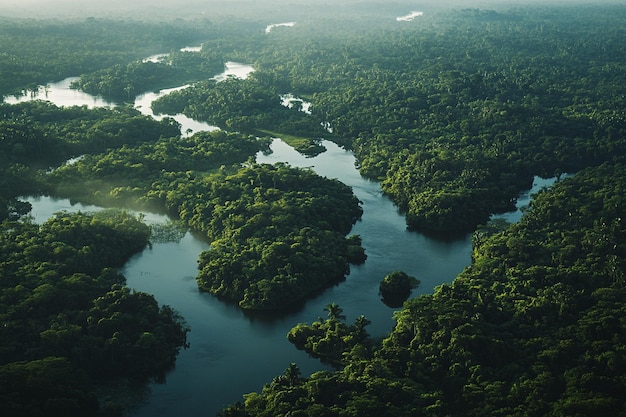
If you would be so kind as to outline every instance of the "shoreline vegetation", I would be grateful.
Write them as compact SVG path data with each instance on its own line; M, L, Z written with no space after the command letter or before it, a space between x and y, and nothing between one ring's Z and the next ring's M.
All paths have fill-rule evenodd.
M114 271L132 255L142 250L149 242L150 228L125 212L108 210L95 213L59 213L40 226L27 221L6 221L0 224L0 246L2 250L2 278L0 380L1 415L57 415L86 416L117 415L122 411L116 401L98 401L95 395L97 388L109 385L112 381L125 380L132 384L144 385L149 381L163 379L166 371L173 367L179 350L187 346L186 337L189 330L183 318L168 306L159 306L152 295L133 291L124 286L125 278Z
M450 416L508 415L512 416L575 415L622 415L624 410L623 387L624 306L625 228L620 206L624 203L623 187L626 176L625 166L608 164L586 170L555 185L552 191L540 193L521 222L491 236L474 249L474 262L452 283L439 286L433 294L410 299L395 316L397 325L381 343L369 340L366 333L355 343L357 324L349 326L337 317L318 320L310 324L299 323L287 336L297 347L338 365L338 371L322 371L305 378L289 381L279 378L267 383L261 391L243 395L243 401L226 408L219 416L272 416L288 411L305 415ZM333 312L341 311L340 306L332 306Z
M548 177L577 172L536 197L519 224L483 227L475 234L472 264L451 283L439 286L433 294L409 299L395 315L396 325L382 342L369 340L363 315L352 326L342 322L341 306L327 305L328 318L295 326L288 336L296 346L338 367L302 378L295 364L262 388L221 411L221 417L277 416L288 412L322 416L574 415L625 415L624 302L626 257L624 217L626 170L625 8L618 5L525 7L508 10L463 9L425 14L411 22L381 21L367 15L346 26L314 17L266 35L260 22L177 21L165 24L114 21L92 18L77 22L0 21L0 94L35 91L46 81L83 74L75 86L126 101L143 90L193 80L191 87L162 97L153 104L156 112L181 113L226 129L183 137L172 118L156 121L125 105L114 108L59 107L40 101L11 105L0 102L0 273L0 415L108 416L124 414L120 404L97 402L96 385L116 380L158 381L172 365L189 332L182 317L147 294L132 292L112 269L149 242L149 228L123 212L59 214L40 227L28 221L29 204L18 200L18 195L50 194L102 205L159 209L208 237L213 247L200 256L199 288L253 310L283 309L344 278L351 264L367 261L359 236L347 235L363 213L358 200L346 185L285 164L259 165L253 159L271 140L253 135L260 131L302 143L301 150L323 151L313 146L323 137L355 152L362 175L376 180L406 215L408 228L433 232L475 231L491 214L509 210L535 174ZM226 61L252 62L256 70L245 79L212 80L216 69ZM139 62L139 57L202 42L202 52L177 52L160 62ZM310 114L280 104L284 91L308 99ZM71 166L61 163L81 155Z

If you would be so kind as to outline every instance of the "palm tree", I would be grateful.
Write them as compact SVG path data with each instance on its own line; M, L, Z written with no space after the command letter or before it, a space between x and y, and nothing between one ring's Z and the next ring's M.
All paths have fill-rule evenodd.
M290 384L290 385L294 385L299 382L300 378L301 371L295 363L290 363L289 367L284 371L284 376L286 379Z
M324 311L327 311L327 313L329 320L333 320L335 321L342 320L346 318L345 315L341 314L343 310L339 305L333 302L333 303L328 304L324 307Z
M363 315L360 315L355 321L354 327L355 329L355 335L357 339L358 340L362 342L363 341L368 338L368 334L365 328L368 325L372 322Z

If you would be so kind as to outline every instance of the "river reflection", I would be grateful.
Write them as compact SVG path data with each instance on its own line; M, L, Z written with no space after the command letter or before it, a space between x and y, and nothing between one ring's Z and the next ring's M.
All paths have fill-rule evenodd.
M181 113L174 115L155 114L151 107L151 103L160 97L175 91L184 89L190 86L186 85L184 86L161 90L157 92L149 92L138 95L135 99L134 107L139 110L142 114L150 116L157 120L161 120L166 117L174 118L181 126L181 136L190 136L197 132L219 130L219 127L212 125L208 123L195 120Z
M142 114L150 116L158 120L168 117L172 118L178 122L181 126L181 136L189 136L201 131L210 131L219 130L219 127L201 121L195 120L181 113L171 115L155 114L151 107L152 102L159 98L172 92L181 90L190 87L190 85L185 85L177 87L165 89L155 92L147 92L139 95L135 98L134 107L139 110ZM231 77L245 79L254 69L251 65L229 61L225 63L225 70L221 73L212 78L219 82L223 81ZM193 51L199 51L200 47L194 48L188 47L180 50Z
M45 86L40 86L38 90L32 94L26 92L20 96L8 96L4 97L4 102L10 104L15 104L35 100L37 99L51 102L58 106L87 106L88 108L101 107L114 107L118 104L114 102L106 100L99 96L94 96L75 89L70 88L71 83L79 79L79 77L70 77L61 81L49 84Z
M216 81L223 81L229 77L233 77L241 79L246 79L250 73L254 71L254 69L251 65L230 61L225 62L225 70L224 72L213 77Z
M413 21L416 17L423 16L424 14L424 12L420 11L413 11L408 14L403 16L397 17L396 20L400 22L405 21Z

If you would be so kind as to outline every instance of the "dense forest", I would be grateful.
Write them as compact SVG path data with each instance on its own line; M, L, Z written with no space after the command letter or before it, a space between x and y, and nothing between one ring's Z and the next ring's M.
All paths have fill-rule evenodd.
M103 205L114 204L165 211L193 229L204 234L212 243L212 248L200 257L199 288L239 304L242 308L258 310L281 309L294 305L321 289L339 281L349 272L349 264L364 262L365 256L358 236L346 237L354 223L360 218L362 211L351 190L340 182L320 177L309 171L284 166L255 165L239 166L268 145L265 141L245 135L216 131L198 133L189 138L161 138L154 142L118 148L105 154L89 155L70 165L64 165L47 176L44 181L55 195L67 196Z
M138 111L128 108L118 108L114 110L99 108L90 110L83 107L60 108L45 102L36 101L15 105L0 104L0 111L3 117L0 123L0 174L0 219L16 219L30 210L17 197L30 194L41 193L45 191L43 170L54 167L71 158L115 148L154 140L162 135L178 135L179 131L177 124L170 119L158 122L141 115Z
M121 415L125 406L98 393L110 382L135 384L162 378L186 342L187 326L178 313L146 294L130 291L115 269L150 242L150 228L125 212L60 214L37 226L27 216L31 206L19 197L46 194L101 205L163 212L206 237L212 248L199 256L198 288L248 310L279 310L294 306L343 279L352 264L367 262L359 235L348 236L362 213L359 201L345 184L282 164L255 164L255 154L268 151L269 137L287 136L303 154L323 152L318 139L330 139L355 153L361 174L377 181L405 215L409 229L441 233L474 231L472 264L451 283L439 286L432 294L409 299L395 315L396 325L383 340L372 340L365 329L370 321L362 315L349 325L337 304L327 305L327 318L297 325L285 336L297 347L337 368L303 377L295 363L261 389L220 412L224 416L446 416L485 415L518 416L625 415L624 309L626 142L626 45L626 9L623 5L578 7L535 7L491 10L463 9L427 14L415 22L381 21L374 15L354 18L354 24L313 16L292 27L263 32L263 22L178 20L167 23L120 22L93 18L69 22L2 19L0 25L0 93L45 97L45 82L81 75L74 87L121 102L116 108L59 107L41 100L15 105L0 103L0 409L2 415ZM181 113L224 128L185 137L174 119L153 120L128 105L136 94L183 83L191 86L154 102L155 111ZM559 179L553 189L539 193L519 224L488 221L492 213L508 211L535 175ZM245 79L213 80L228 59L252 63L256 70ZM382 280L380 290L407 294L419 281L398 271ZM281 104L287 92L311 104L307 112ZM175 51L155 62L142 61L147 55ZM200 53L183 52L181 47L202 43Z
M96 395L96 386L105 386L108 381L140 383L150 379L161 379L166 371L173 366L179 349L185 346L188 329L183 318L168 306L159 306L151 295L132 291L124 286L125 278L114 271L133 254L143 249L148 243L150 228L125 212L105 211L94 214L75 214L59 213L40 226L27 221L5 221L0 224L1 278L0 289L0 412L6 416L91 416L120 414L123 400L115 399L106 401Z
M92 18L66 22L57 20L37 21L26 19L2 19L0 26L0 44L2 44L2 57L0 61L0 70L3 76L0 82L0 94L37 92L39 85L69 77L104 69L117 65L128 65L130 61L139 60L157 52L165 52L201 41L209 36L208 28L180 22L162 23L157 29L154 24L132 21L126 22Z
M581 169L625 154L624 133L626 128L623 75L625 67L621 25L626 13L623 7L599 10L589 7L523 10L502 12L467 9L420 20L419 26L393 27L378 22L365 37L360 26L339 31L330 29L335 21L304 23L295 30L278 30L263 38L255 37L237 48L237 54L254 63L256 71L234 88L202 82L193 87L159 99L154 107L161 111L178 112L241 130L267 126L267 120L277 122L273 109L279 106L278 93L292 93L310 100L312 116L320 124L331 126L334 140L355 151L363 175L382 181L383 190L406 212L408 226L423 230L446 231L470 230L488 220L491 213L511 210L520 191L529 187L533 175L552 176ZM250 109L242 120L241 109ZM268 97L257 92L275 92Z
M246 394L243 402L225 409L222 416L269 416L292 415L315 416L569 416L626 415L626 404L622 393L626 390L624 348L626 344L624 311L626 242L624 219L626 166L605 164L584 171L557 184L552 191L539 194L521 222L490 236L483 236L481 244L474 248L474 263L452 283L438 287L434 294L409 300L395 316L397 323L392 332L372 350L371 341L352 345L356 328L343 323L339 306L328 306L329 318L309 325L300 324L288 334L291 341L315 354L341 360L341 369L336 372L322 371L303 379L292 367L266 385L261 393Z
M224 67L224 60L219 50L206 50L199 53L188 51L174 51L163 57L156 57L155 60L137 61L125 65L121 64L92 73L85 74L72 84L73 88L79 89L94 95L99 95L111 100L130 101L143 92L156 90L172 86L178 86L220 72Z

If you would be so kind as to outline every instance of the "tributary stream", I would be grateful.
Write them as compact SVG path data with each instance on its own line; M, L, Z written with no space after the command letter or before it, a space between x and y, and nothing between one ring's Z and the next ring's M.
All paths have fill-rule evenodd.
M406 229L405 221L392 202L381 193L379 184L362 178L356 169L354 155L325 140L326 152L312 158L304 157L280 140L274 139L271 155L257 155L257 162L264 163L285 162L293 166L310 167L320 175L337 179L352 187L357 197L362 201L363 217L353 228L352 233L361 235L368 259L363 266L353 266L346 280L308 301L297 311L269 314L245 313L236 306L219 301L209 294L199 292L195 282L198 254L209 247L208 243L188 232L179 242L156 243L135 256L121 269L130 288L155 295L159 303L170 305L181 313L191 327L189 336L190 348L181 351L174 370L168 373L164 384L153 384L145 402L130 414L137 417L214 416L219 409L242 399L243 394L260 389L275 376L281 374L291 362L296 362L304 376L327 367L303 352L296 350L286 339L286 332L299 322L311 322L324 315L323 307L333 301L343 308L349 323L362 314L373 322L367 329L372 336L381 337L391 330L393 310L382 303L378 294L379 281L387 274L395 270L401 270L421 280L421 286L412 294L430 293L436 285L449 282L470 263L470 236L447 239L435 239ZM99 106L111 104L69 88L69 79L48 86L45 98L61 106L80 105ZM45 197L31 197L36 222L42 222L58 210L90 210L95 208L79 205L71 205L68 200ZM180 116L176 117L184 134L190 128L193 132L212 127ZM150 93L138 98L136 104L144 113L149 114L149 103L159 95ZM244 66L230 63L240 77L245 76ZM149 215L145 219L150 222L166 222L164 217Z

